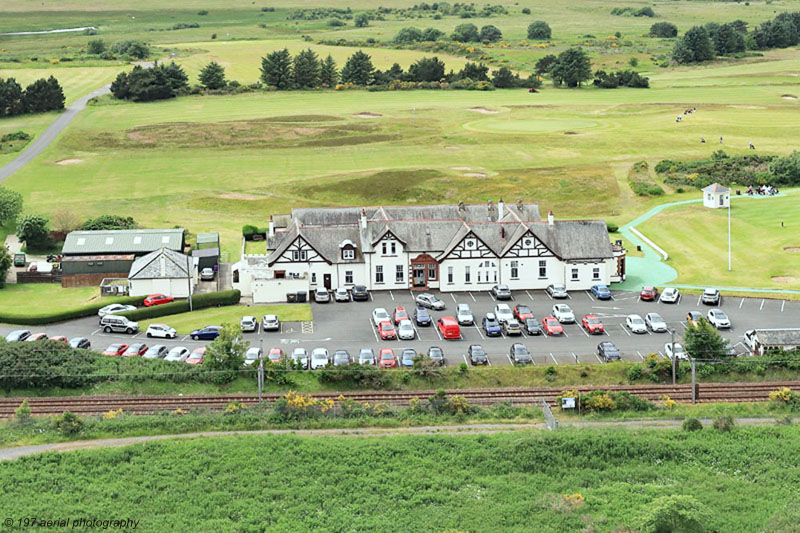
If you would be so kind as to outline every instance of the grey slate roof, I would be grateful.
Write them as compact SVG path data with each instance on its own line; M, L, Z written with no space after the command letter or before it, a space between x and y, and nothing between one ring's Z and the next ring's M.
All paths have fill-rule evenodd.
M183 237L184 229L147 229L125 230L83 231L72 231L66 237L62 250L62 255L93 255L116 254L145 254L164 247L172 250L181 251L183 246Z
M714 183L702 189L703 192L721 193L730 192L730 189L723 186L718 183Z
M555 254L565 260L613 258L613 253L605 222L594 220L564 220L555 222L551 227L547 222L529 223L528 226L532 233L541 241Z
M319 253L324 257L333 263L351 263L364 261L359 246L359 231L357 226L343 227L335 227L307 227L301 228L300 235ZM356 244L355 260L342 260L340 244L345 240L349 240Z
M135 260L131 267L129 274L128 279L174 279L189 278L191 270L191 259L187 256L166 248L162 248Z
M757 329L756 332L759 342L764 345L773 346L800 346L800 328L789 328L785 329Z

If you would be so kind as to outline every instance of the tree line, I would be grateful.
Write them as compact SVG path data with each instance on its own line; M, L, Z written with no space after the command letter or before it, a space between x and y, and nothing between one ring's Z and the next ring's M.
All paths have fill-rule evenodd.
M63 90L59 82L51 75L48 79L41 78L29 85L23 90L21 86L13 77L6 79L0 78L0 117L43 112L64 109L65 101Z
M565 86L569 88L575 88L594 78L593 85L600 88L615 88L620 87L643 88L649 88L649 78L645 77L634 71L628 70L613 72L607 72L599 69L593 76L591 60L588 55L583 49L575 47L564 51L557 55L549 54L539 59L535 65L534 72L536 76L549 75L555 87Z
M442 31L435 28L428 28L421 30L415 27L407 27L400 30L393 39L394 44L410 44L420 42L433 42L447 39L461 43L479 42L488 43L500 41L503 35L500 29L493 25L485 25L479 29L476 25L469 23L457 25L449 36ZM547 40L551 38L552 32L550 27L545 21L536 20L529 25L527 31L528 39L537 40Z
M151 68L144 68L138 65L129 72L121 72L111 85L111 93L116 98L143 102L171 98L181 94L189 93L188 77L182 68L173 62L166 64L156 64Z

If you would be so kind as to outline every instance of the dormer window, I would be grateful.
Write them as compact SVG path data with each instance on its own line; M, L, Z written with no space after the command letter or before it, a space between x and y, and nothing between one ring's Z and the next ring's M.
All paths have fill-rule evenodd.
M348 248L342 250L342 259L345 260L354 260L355 258L355 250Z

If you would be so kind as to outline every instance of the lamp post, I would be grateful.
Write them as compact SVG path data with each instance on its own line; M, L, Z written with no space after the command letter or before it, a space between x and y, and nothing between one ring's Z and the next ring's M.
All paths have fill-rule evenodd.
M674 349L675 343L675 328L670 329L671 339L671 356L672 378L672 384L675 385L676 383L676 370L677 360Z
M729 195L728 202L728 271L730 272L732 269L732 261L731 238L731 200Z
M259 337L259 346L260 354L259 358L258 379L257 378L258 385L258 394L259 404L263 403L262 402L262 393L264 380L263 357L263 338Z

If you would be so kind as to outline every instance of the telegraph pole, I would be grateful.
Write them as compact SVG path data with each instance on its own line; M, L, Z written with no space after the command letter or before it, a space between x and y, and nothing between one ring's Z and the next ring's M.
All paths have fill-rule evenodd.
M730 272L732 269L732 259L731 236L731 212L730 197L729 195L728 208L728 271Z
M675 344L674 336L675 336L675 328L670 329L671 339L671 349L672 359L671 363L672 371L672 384L675 385L676 383L676 371L677 359L674 348Z

